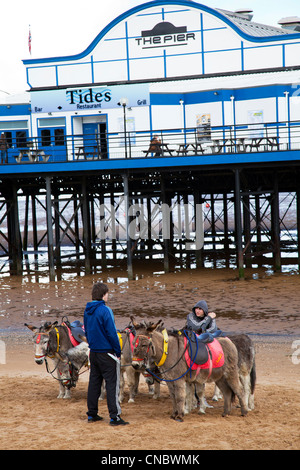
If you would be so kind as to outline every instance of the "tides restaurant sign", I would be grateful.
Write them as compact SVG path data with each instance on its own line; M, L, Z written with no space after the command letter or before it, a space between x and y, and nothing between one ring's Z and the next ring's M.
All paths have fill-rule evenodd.
M31 108L33 113L42 113L72 111L88 111L93 112L121 106L119 105L121 98L127 98L128 102L128 107L132 107L149 106L150 102L149 93L149 85L137 84L135 85L127 85L100 87L95 86L71 88L65 89L40 91L31 93Z

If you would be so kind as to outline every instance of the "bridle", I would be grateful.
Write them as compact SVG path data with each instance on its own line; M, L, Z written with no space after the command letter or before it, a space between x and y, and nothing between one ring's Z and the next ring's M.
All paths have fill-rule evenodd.
M51 355L50 353L49 346L49 336L50 332L39 332L37 335L36 342L34 343L39 344L41 340L41 336L47 336L48 338L47 347L45 353L46 354L38 355L36 353L35 357L35 360L40 360L44 358L46 358L46 356L52 359L55 357L55 354ZM56 351L58 354L60 346L59 336L59 332L57 328L55 326L54 330L56 331L57 342L57 346Z
M148 356L149 352L152 345L152 339L150 336L142 335L137 335L134 344L134 350L140 345L140 341L143 340L148 340L149 342L147 350L144 356L144 358L141 358L137 356L133 356L132 359L132 361L139 362L144 362L145 365L149 357Z
M135 348L139 346L140 338L149 340L149 344L146 352L143 359L137 356L132 357L132 361L140 362L144 361L145 366L148 361L148 357L150 349L152 345L152 337L144 335L138 335L135 344ZM146 371L159 381L169 382L173 382L178 380L182 378L190 371L191 371L198 351L198 346L195 356L192 360L188 368L181 376L174 379L165 379L160 376L158 376L150 369L146 367ZM162 366L166 359L168 352L167 345L168 347L168 338L167 331L163 330L162 334L163 334L164 345L163 350L163 354L161 359L158 364L154 364L159 367ZM180 361L184 356L190 342L188 335L184 329L184 335L188 338L187 344L182 354L176 362L172 366L167 369L163 371L164 373L168 372L174 368ZM178 334L182 334L179 330Z
M49 346L49 338L50 332L41 332L37 333L37 337L35 343L39 344L41 340L41 336L47 336L48 338L47 347L44 355L35 355L35 360L40 360L44 358L45 363L47 372L56 380L60 382L69 389L76 386L79 375L86 371L79 372L79 371L69 359L68 362L70 379L66 378L60 378L53 375L56 370L58 369L59 374L62 375L62 373L58 367L60 361L58 361L53 370L50 370L48 363L47 358L48 357L52 359L55 358L55 353L59 353L60 345L60 337L59 332L57 327L52 329L54 329L56 333L57 343L56 351L52 354L50 353Z

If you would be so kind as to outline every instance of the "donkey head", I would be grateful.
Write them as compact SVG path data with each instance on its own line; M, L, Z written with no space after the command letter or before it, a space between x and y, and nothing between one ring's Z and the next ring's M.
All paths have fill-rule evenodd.
M131 319L136 331L136 338L134 344L134 348L132 362L132 366L136 369L144 369L149 365L149 361L151 361L151 355L155 355L155 351L154 346L152 342L151 334L161 325L162 321L161 319L156 323L151 322L142 324L135 323L133 316Z
M79 377L79 373L80 369L84 366L88 366L89 362L89 345L84 341L77 346L71 348L64 354L57 353L56 357L60 360L58 369L59 373L59 379L63 385L68 388L75 387Z
M49 339L49 334L52 329L56 326L58 322L57 321L53 323L49 322L44 323L42 326L38 327L33 326L25 323L25 326L31 330L34 334L33 338L35 343L35 362L39 365L43 363L44 359L47 354Z

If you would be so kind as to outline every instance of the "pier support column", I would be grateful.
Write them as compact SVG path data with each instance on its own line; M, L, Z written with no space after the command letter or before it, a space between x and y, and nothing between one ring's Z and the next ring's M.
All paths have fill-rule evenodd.
M281 264L280 241L280 228L279 205L279 200L278 181L278 177L275 173L274 182L274 192L272 200L271 210L272 220L272 234L274 250L274 267L276 272L281 272Z
M237 265L239 273L239 279L244 279L244 265L243 261L242 238L242 224L241 205L240 182L240 173L238 169L235 169L235 197L234 201L235 205L235 238L236 242L237 260Z
M168 203L167 202L166 191L164 178L162 176L161 181L161 185L162 205L163 209L162 216L162 227L163 239L164 261L164 269L165 273L169 273L170 269L169 255L170 233L170 225L169 227L170 222L167 216L166 215L166 211L164 211L165 206L163 205Z
M54 255L53 231L52 220L52 213L51 190L51 181L50 177L46 177L46 203L47 225L47 233L48 249L49 271L49 275L50 281L55 281Z
M300 227L300 190L297 190L296 195L296 212L297 228L298 252L298 267L300 270L300 245L299 241Z
M204 231L203 220L200 220L199 212L199 208L200 208L201 218L202 216L202 212L201 207L202 201L200 193L197 189L194 193L194 206L195 228L195 232L199 237L200 235L200 230L201 232L201 237L203 234L203 240L204 238ZM199 241L196 240L195 254L196 262L196 268L200 268L204 267L203 256L203 244L200 249L199 245L198 247Z
M102 269L107 269L106 250L105 227L105 209L104 194L101 192L99 196L100 208L101 208L100 213L100 223L101 231L100 229L101 235L101 261ZM113 240L113 236L112 234L112 238Z
M86 274L91 274L91 241L90 232L89 203L88 198L86 181L86 177L83 177L82 182L82 209L83 231L83 238L85 250L85 270Z
M244 247L245 261L246 267L251 267L252 264L251 259L246 253L250 254L251 240L251 220L250 199L250 195L248 194L244 194L243 197L243 211L244 229L245 249Z
M8 230L9 250L9 254L11 265L11 275L18 275L22 274L22 245L20 231L19 217L18 208L17 189L14 183L12 183L12 191L8 202L7 203Z
M131 249L132 245L132 241L131 241L129 228L130 224L130 217L129 213L130 203L129 186L128 175L124 173L123 178L124 193L125 201L125 209L126 227L126 231L127 253L127 266L128 278L129 280L133 280L133 272L132 255L132 251Z

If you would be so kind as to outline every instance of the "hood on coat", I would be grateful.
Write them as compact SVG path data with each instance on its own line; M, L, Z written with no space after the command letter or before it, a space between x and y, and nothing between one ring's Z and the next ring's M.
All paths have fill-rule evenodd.
M195 308L197 308L197 307L203 310L204 311L204 315L207 316L208 314L208 308L207 304L205 300L202 300L196 303L196 304L192 309L192 310L195 315Z
M92 301L87 303L86 308L85 310L88 315L93 315L95 310L96 310L100 303L101 304L105 305L105 302L102 300L100 301Z

